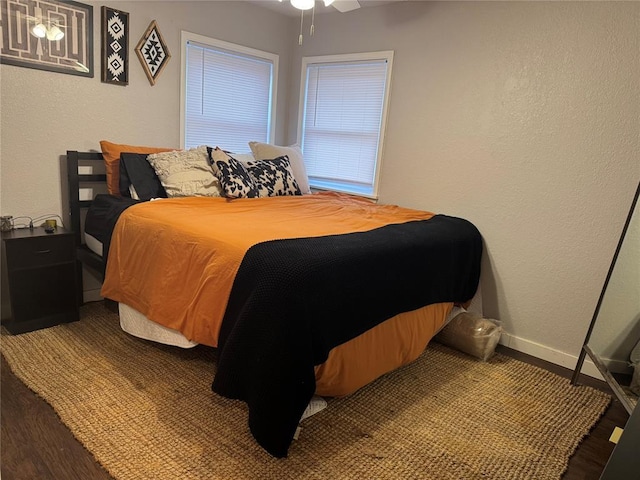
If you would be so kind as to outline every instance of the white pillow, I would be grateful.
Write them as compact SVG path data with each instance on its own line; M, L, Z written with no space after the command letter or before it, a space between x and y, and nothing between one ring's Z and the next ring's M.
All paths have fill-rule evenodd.
M252 153L231 153L230 155L234 158L239 161L244 165L246 166L247 164L251 162L255 162L256 160Z
M294 176L302 193L307 194L311 192L301 149L297 144L286 147L252 141L249 145L256 160L264 160L273 159L284 155L288 156Z
M179 151L180 150L151 154L146 157L166 191L168 197L201 196L219 197L223 196L220 184L211 167L206 146L201 146L187 150Z

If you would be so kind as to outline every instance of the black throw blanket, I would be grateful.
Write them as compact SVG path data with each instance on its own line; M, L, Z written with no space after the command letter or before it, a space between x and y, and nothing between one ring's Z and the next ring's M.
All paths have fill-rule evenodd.
M479 282L482 241L478 230L466 220L437 214L428 220L389 225L367 232L311 238L269 241L255 245L247 251L234 282L220 333L218 369L212 387L214 391L226 397L243 400L248 404L250 430L260 445L277 458L286 456L300 418L315 391L314 366L325 362L330 350L395 315L435 303L468 301L475 293Z

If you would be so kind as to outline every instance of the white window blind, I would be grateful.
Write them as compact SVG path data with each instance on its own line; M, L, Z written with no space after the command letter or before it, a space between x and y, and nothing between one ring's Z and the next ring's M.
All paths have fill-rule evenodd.
M248 152L248 142L254 140L268 143L272 141L273 109L275 93L275 75L277 68L277 56L239 46L200 37L197 42L188 38L185 43L184 102L184 147L189 148L201 145L218 146L227 150L238 152ZM208 39L211 43L202 43Z
M330 189L371 196L377 196L377 179L381 153L381 147L390 71L390 60L386 56L382 58L327 62L328 57L323 57L324 62L314 62L312 57L306 64L306 76L301 144L310 181L312 187Z

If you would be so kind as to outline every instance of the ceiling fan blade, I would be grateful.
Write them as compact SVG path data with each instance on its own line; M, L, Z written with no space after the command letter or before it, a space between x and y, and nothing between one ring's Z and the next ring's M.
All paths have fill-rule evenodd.
M335 0L331 5L339 11L344 13L350 11L360 8L360 3L356 0Z

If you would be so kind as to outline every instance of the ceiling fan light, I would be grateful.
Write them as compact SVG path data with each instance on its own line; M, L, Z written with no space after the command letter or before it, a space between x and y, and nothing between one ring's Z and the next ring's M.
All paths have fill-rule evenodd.
M314 4L315 4L315 0L290 0L292 6L293 6L298 9L303 10L307 10L313 8Z
M61 40L64 36L64 32L56 25L54 25L47 31L46 35L48 40L53 41L57 41Z
M335 0L324 0L324 4L326 8L327 7L331 5L334 1Z
M38 23L33 27L31 31L36 37L40 38L44 38L47 34L47 29L45 25L41 23Z

